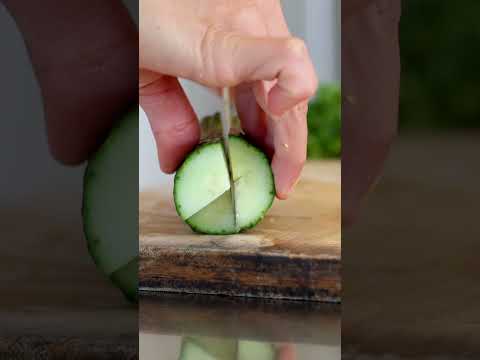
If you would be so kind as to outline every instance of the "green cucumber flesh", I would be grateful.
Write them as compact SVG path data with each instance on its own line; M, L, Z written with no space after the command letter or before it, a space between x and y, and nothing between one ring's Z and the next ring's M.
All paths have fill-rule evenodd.
M214 356L201 347L197 343L187 339L183 341L180 355L179 360L221 360Z
M273 344L266 342L220 338L216 338L200 336L188 336L183 338L180 353L180 360L242 360L275 360L277 355L276 350Z
M239 136L229 136L230 152L235 190L235 199L237 210L237 226L235 226L230 190L228 171L220 140L201 145L188 156L175 175L174 198L178 214L196 232L211 234L232 234L255 226L264 216L273 203L275 192L274 180L269 161L264 153Z
M237 343L236 339L221 338L201 336L189 336L184 339L188 342L196 343L195 344L200 347L207 352L216 359L227 360L237 360Z
M138 256L138 107L131 111L114 127L105 141L89 161L85 172L84 181L83 207L82 211L85 234L89 251L99 269L117 285L125 294L126 298L134 298L133 286L138 273L136 267Z
M186 160L175 176L175 184L177 185L181 183L185 184L190 181L194 181L194 186L175 186L175 199L179 211L183 219L189 218L220 196L230 188L229 177L222 151L222 146L220 142L200 145Z
M138 301L138 260L139 259L135 258L127 264L122 267L111 274L110 279L116 286L122 290L127 299L133 302Z
M240 340L238 343L238 355L237 360L249 360L253 359L258 360L275 360L276 356L276 352L274 346L270 343L261 342L245 340Z

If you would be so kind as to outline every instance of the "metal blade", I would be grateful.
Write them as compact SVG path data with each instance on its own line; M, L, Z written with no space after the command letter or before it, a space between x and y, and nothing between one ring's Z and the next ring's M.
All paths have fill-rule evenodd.
M230 96L230 89L226 86L223 90L223 110L221 118L222 126L222 137L223 151L227 166L229 176L232 201L232 205L234 218L234 223L236 229L237 227L237 215L235 192L235 184L233 176L233 172L230 154L229 139L229 134L231 126L232 120L232 104Z

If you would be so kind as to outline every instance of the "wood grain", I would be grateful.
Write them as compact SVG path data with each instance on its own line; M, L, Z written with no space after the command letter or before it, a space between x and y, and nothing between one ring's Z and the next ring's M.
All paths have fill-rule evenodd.
M342 235L348 243L343 249L344 300L342 304L342 350L358 354L351 359L362 358L364 353L379 354L401 354L403 359L480 359L480 231L478 215L480 211L480 170L478 159L480 144L480 131L438 134L403 134L394 145L381 182L370 195L357 224Z
M341 299L340 263L341 257L340 205L340 163L334 162L309 162L295 191L288 201L276 201L264 220L255 228L242 234L227 236L212 236L195 234L177 217L171 197L153 192L145 192L140 195L140 263L139 276L141 290L185 292L310 300L337 302Z

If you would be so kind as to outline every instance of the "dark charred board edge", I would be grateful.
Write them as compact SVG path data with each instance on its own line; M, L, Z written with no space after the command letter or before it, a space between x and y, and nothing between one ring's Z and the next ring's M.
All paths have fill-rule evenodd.
M157 291L183 293L192 293L249 297L257 297L279 299L302 300L336 303L341 303L341 258L309 258L305 256L292 257L279 254L265 254L253 252L230 252L218 250L206 251L165 250L161 249L141 246L140 253L139 276L139 289L143 292L153 292Z

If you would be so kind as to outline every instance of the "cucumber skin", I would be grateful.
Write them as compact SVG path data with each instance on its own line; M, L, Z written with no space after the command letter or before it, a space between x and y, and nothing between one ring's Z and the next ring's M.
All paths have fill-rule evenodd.
M119 275L118 270L112 274L109 278L116 286L120 288L127 299L128 300L133 303L138 303L138 257L133 259L127 264L123 266L126 267L129 272L132 264L137 270L133 276L129 273L121 272ZM133 277L137 281L132 281ZM134 284L132 287L132 283Z
M91 210L87 207L88 197L85 193L85 190L88 186L90 181L95 177L95 171L88 164L84 174L84 194L82 198L82 207L81 211L83 220L83 228L84 234L87 240L87 249L97 268L101 270L100 260L97 257L95 248L91 245L100 242L93 233L89 231L90 226L87 220L88 216L85 215ZM111 276L106 276L102 270L102 274L109 279L110 282L115 286L120 289L124 296L129 302L134 303L138 303L138 293L134 293L129 290L124 288L120 286L120 281L119 281Z
M222 231L210 231L206 232L191 224L188 220L181 217L180 209L181 206L174 201L177 213L182 219L194 232L199 234L220 235L230 235L243 232L251 229L261 222L273 204L276 192L275 188L275 184L272 171L270 173L273 186L271 193L272 197L270 202L263 213L259 216L257 220L243 227L238 232ZM176 200L176 191L178 182L181 178L181 168L192 159L194 154L199 153L204 148L211 145L222 142L220 138L215 140L210 140L200 144L187 156L175 174L174 183L174 200ZM266 161L270 163L265 153L245 139L245 137L240 135L231 135L228 137L241 139L247 146L255 148L258 151L260 156L263 156Z
M138 108L135 106L126 111L124 116L112 128L102 144L98 148L96 152L89 158L83 177L83 189L81 211L83 227L83 231L86 239L87 249L95 265L110 282L121 291L127 300L132 303L138 303L138 293L134 294L127 289L119 287L119 281L109 276L102 270L102 266L96 254L95 248L93 245L100 242L95 234L88 229L92 228L89 224L87 214L91 211L88 205L88 198L86 190L90 186L90 183L97 175L94 169L95 159L97 156L101 155L104 144L118 131L122 131L122 124L131 113L138 113Z

